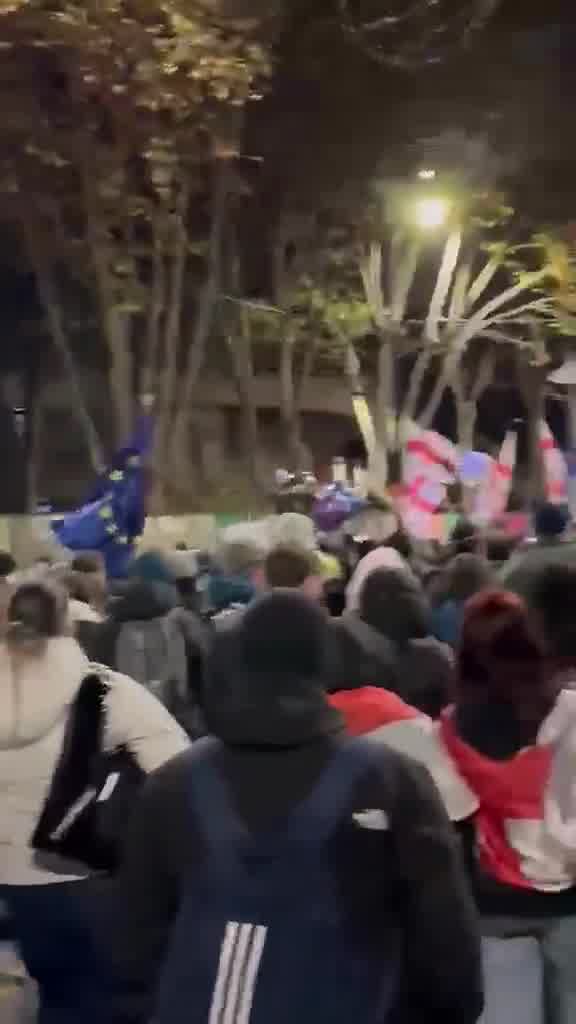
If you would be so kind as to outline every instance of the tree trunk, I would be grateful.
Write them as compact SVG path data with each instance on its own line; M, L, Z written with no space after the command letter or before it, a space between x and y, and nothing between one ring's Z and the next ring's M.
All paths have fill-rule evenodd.
M43 259L31 228L26 226L27 242L31 264L34 269L38 293L52 340L63 366L64 372L69 384L72 409L78 421L84 438L92 469L98 474L104 470L105 460L102 445L93 419L83 393L80 377L64 325L63 315L51 269Z
M430 429L442 402L446 390L453 382L462 358L462 353L455 351L446 353L443 361L439 366L437 379L427 402L418 419L419 425L424 429Z
M215 173L213 212L209 243L207 274L199 296L196 315L183 374L182 386L175 397L173 416L170 429L171 442L169 463L174 458L178 461L182 461L188 447L192 405L198 381L204 362L207 343L213 324L215 312L219 296L222 264L222 247L229 181L229 162L223 159L218 162Z
M424 383L433 358L433 353L428 345L419 352L411 372L408 384L408 388L400 415L401 438L407 428L417 417L419 402Z
M153 221L154 240L153 238L152 284L147 314L147 329L145 347L143 354L143 368L140 375L139 388L140 394L157 393L157 375L161 344L160 346L162 319L167 303L166 293L167 289L166 258L165 243L163 231L164 214L159 214Z
M84 195L87 238L96 281L96 290L100 312L101 326L108 349L110 391L114 416L114 435L117 444L125 443L134 426L134 372L131 344L132 315L117 309L117 298L110 270L112 255L104 214L101 210L95 197L88 168L86 169Z
M239 336L235 338L228 336L227 341L228 350L230 354L240 403L242 426L242 457L254 485L259 491L263 484L259 461L260 446L258 413L254 395L254 374L251 339L247 331L247 325L242 324Z
M291 472L297 472L303 469L304 455L300 425L300 417L296 397L295 371L294 364L295 340L290 334L286 334L281 341L280 354L280 412L286 457L289 463L287 467Z
M214 195L212 218L208 248L208 262L205 281L200 293L195 321L183 375L174 425L176 434L178 421L189 422L192 403L206 352L206 347L214 319L214 312L219 295L222 255L222 239L225 212L227 208L230 169L228 160L220 160L215 170Z
M475 433L477 418L477 403L473 400L468 400L460 396L455 396L457 420L457 440L459 448L463 451L470 451L474 449Z
M156 302L163 295L164 329L159 331L156 346L160 364L155 389L160 400L156 403L157 417L153 464L157 469L161 467L165 470L170 467L173 454L182 461L189 453L182 437L175 446L173 432L173 421L180 382L179 363L181 340L182 313L188 246L187 218L189 198L188 185L183 185L179 195L175 214L167 210L164 215L170 219L173 230L168 232L169 244L162 258L157 254L155 260L155 270L161 281L155 282ZM152 342L154 328L150 325L149 343ZM183 430L188 431L189 423L188 419ZM158 311L154 308L153 313L158 317ZM159 230L165 232L165 224Z
M375 419L377 444L382 454L386 456L395 448L397 439L396 434L397 411L396 404L395 369L392 342L389 337L381 337L378 355L376 409L376 415Z

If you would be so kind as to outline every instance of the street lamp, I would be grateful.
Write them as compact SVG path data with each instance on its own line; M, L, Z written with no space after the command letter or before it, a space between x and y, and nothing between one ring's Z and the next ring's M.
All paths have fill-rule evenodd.
M423 168L418 171L418 178L422 181L428 181L435 180L437 173L435 169L431 168Z
M417 226L423 230L434 230L443 227L448 219L450 211L450 203L446 198L429 196L418 200L414 203L413 212L414 220Z

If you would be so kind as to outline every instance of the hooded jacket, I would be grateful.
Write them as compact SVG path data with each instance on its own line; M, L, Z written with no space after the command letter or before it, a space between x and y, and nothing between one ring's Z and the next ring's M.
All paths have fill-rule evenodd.
M450 700L453 669L450 650L430 635L430 612L424 593L411 572L386 564L387 549L377 549L363 559L357 570L360 575L358 586L348 593L348 609L341 619L333 622L333 642L328 665L328 690L348 690L371 686L394 692L405 701L433 717L437 717Z
M333 621L334 644L329 663L329 689L333 691L362 689L365 685L391 691L419 710L436 719L450 700L453 674L453 662L448 648L432 637L412 639L400 646L386 635L364 621L358 614L353 612Z
M41 657L14 659L4 644L0 646L0 847L0 884L43 884L78 877L77 865L57 864L57 871L49 870L28 845L43 806L61 750L68 715L82 681L90 672L89 662L74 639L62 637L49 640ZM115 673L106 673L108 696L105 711L105 741L107 749L113 750L120 745L126 745L144 771L150 772L188 746L185 735L166 711L149 693L128 678Z
M382 744L380 770L371 770L358 780L349 814L329 846L341 884L343 900L371 915L399 914L406 941L406 976L401 1018L403 1024L425 1019L432 1024L473 1024L481 1012L481 980L475 926L455 838L431 780L423 768ZM251 832L275 826L306 798L343 738L344 722L325 697L321 675L312 671L306 648L320 643L304 620L291 623L299 639L259 610L297 601L320 626L323 616L299 595L274 594L247 610L240 627L229 634L225 659L216 651L210 667L206 706L208 729L222 741L221 771L232 792L233 803ZM138 1024L147 1019L154 983L175 922L183 886L188 885L205 851L190 805L188 779L191 761L185 753L157 773L149 782L131 824L122 871L117 882L112 947L117 972L134 997L117 1018L123 1024ZM354 870L344 872L351 858Z
M555 565L565 565L576 566L576 542L560 539L554 540L541 540L536 543L526 546L513 555L500 571L499 578L503 587L516 593L531 604L533 591L541 572Z

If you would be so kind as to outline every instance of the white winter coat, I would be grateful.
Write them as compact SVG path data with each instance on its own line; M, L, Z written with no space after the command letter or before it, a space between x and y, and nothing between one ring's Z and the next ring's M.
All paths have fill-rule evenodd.
M0 644L0 884L42 884L67 880L78 875L74 869L64 874L49 872L31 848L29 843L44 803L61 749L68 714L82 681L90 671L89 663L75 640L66 636L49 640L42 657L14 660L4 644ZM189 742L185 734L166 710L144 687L125 676L106 670L109 693L105 710L105 745L110 751L123 744L131 751L144 771L151 772L185 749Z

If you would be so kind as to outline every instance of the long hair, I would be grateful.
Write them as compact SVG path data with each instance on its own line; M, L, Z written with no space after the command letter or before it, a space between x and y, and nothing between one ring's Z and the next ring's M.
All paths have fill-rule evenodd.
M466 701L495 701L511 704L522 717L540 720L547 715L556 698L545 642L523 600L510 592L493 589L477 594L466 605L458 655L458 688L460 699Z

